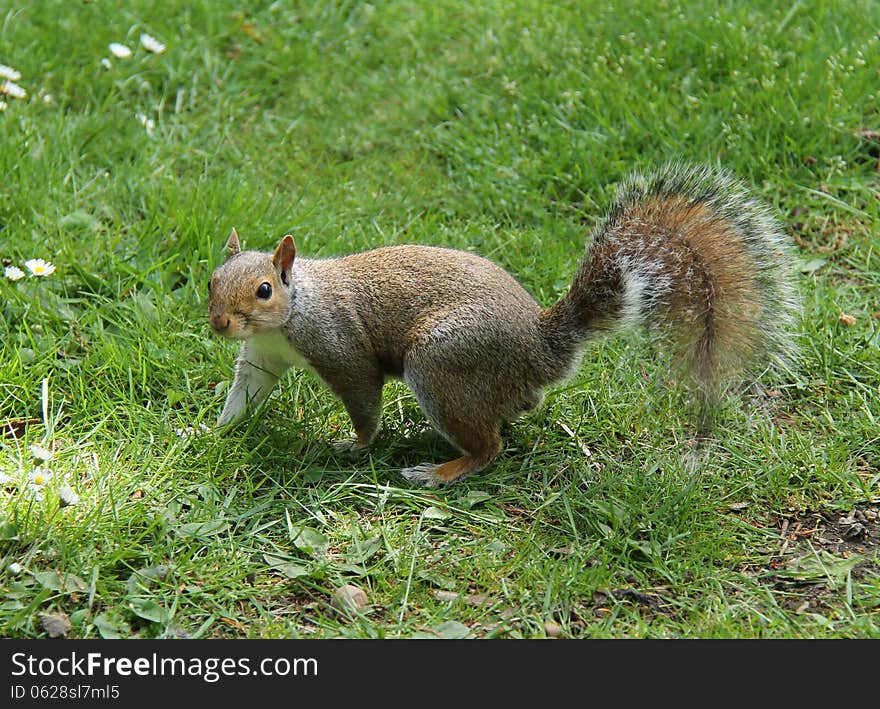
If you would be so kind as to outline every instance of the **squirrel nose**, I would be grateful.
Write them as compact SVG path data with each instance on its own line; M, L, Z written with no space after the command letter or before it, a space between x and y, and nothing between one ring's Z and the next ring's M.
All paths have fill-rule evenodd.
M230 326L231 320L223 314L211 314L210 321L212 326L215 331L220 332L227 330Z

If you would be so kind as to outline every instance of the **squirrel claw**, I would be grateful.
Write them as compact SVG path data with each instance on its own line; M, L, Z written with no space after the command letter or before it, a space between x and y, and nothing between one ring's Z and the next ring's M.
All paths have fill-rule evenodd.
M358 441L358 439L352 437L338 440L332 442L331 446L336 453L343 454L353 458L361 456L366 452L368 447Z
M411 482L422 485L427 488L434 488L439 486L443 481L436 477L435 472L440 465L436 464L423 463L416 466L405 468L400 471L402 476Z

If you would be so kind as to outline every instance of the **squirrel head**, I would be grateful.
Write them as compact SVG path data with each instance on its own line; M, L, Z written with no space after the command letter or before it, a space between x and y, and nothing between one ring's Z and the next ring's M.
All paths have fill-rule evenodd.
M288 320L291 308L292 268L296 250L293 238L289 235L284 236L273 253L253 251L242 251L236 230L233 228L226 244L228 259L215 269L209 282L208 308L211 326L216 333L234 339L245 339L254 335L279 328Z

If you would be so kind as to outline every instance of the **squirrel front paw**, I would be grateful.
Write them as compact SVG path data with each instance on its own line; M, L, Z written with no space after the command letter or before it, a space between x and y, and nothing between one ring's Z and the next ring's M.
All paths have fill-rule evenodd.
M238 420L232 420L221 416L217 421L211 430L216 436L223 437L228 436L235 428Z
M337 440L332 442L331 446L335 452L352 458L356 458L362 456L367 452L368 446L362 443L354 437Z

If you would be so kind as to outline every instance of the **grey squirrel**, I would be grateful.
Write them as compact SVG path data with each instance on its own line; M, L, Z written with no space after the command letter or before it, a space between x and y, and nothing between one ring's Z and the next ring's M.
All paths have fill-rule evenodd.
M426 463L401 470L406 479L429 486L451 483L487 465L500 451L499 424L539 405L546 387L573 374L588 340L607 332L643 323L666 337L675 363L698 396L702 424L729 383L753 366L784 355L790 348L793 317L797 309L785 236L767 208L749 197L743 186L718 169L670 165L645 175L632 175L624 182L611 209L597 226L567 294L545 309L508 273L488 260L468 252L421 245L390 246L338 258L308 259L297 257L293 237L284 235L274 252L242 251L235 228L227 241L228 258L210 277L208 305L212 330L225 337L243 340L234 379L217 424L221 429L239 420L264 400L289 366L306 367L319 377L345 405L357 437L338 446L359 452L371 442L379 425L383 382L389 377L403 378L432 425L462 452L462 456L443 464Z

